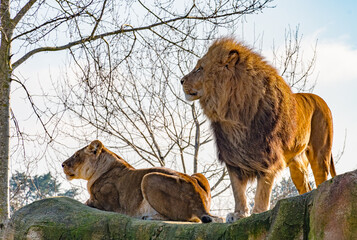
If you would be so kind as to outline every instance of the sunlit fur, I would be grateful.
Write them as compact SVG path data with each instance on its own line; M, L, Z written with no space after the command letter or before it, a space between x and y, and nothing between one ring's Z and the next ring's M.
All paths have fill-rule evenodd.
M209 212L211 198L210 187L208 181L202 174L196 173L191 176L165 168L157 168L135 169L125 161L117 155L105 148L100 141L96 140L87 146L79 150L62 164L63 170L68 180L77 179L84 179L88 181L87 186L90 197L86 203L89 206L103 210L110 211L114 211L138 218L145 219L190 221L197 222L222 222L222 218L212 216Z
M261 56L242 44L230 38L224 38L214 42L207 52L197 63L196 67L181 80L187 100L198 100L206 116L211 122L211 126L215 136L219 160L226 164L231 180L236 204L234 213L229 216L227 220L232 221L249 215L245 193L247 181L257 178L257 188L253 213L265 211L269 208L270 195L274 179L277 173L289 165L292 179L300 194L311 190L308 180L307 166L310 162L317 186L328 178L329 171L333 177L335 173L331 152L333 134L331 113L325 102L319 97L313 94L303 93L293 94L290 88L274 68L265 61Z

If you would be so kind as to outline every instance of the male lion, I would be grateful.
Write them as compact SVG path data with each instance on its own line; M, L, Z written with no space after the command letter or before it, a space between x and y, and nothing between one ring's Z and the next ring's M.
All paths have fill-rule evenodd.
M141 219L170 220L202 222L222 222L222 218L212 216L209 212L211 199L209 182L202 174L194 174L191 176L165 168L157 168L135 169L120 157L103 146L99 140L95 140L85 147L79 150L62 164L63 170L68 180L77 179L84 179L88 181L87 186L90 197L86 203L89 206L103 210L117 212Z
M215 137L219 160L226 164L231 181L235 200L235 211L227 215L227 223L249 215L245 192L248 181L257 178L257 186L253 213L258 213L268 210L273 182L277 173L285 167L289 167L292 179L300 194L310 191L307 166L310 162L317 186L326 180L330 171L332 177L336 175L331 152L333 134L331 113L326 103L319 97L313 94L303 93L294 94L288 85L272 66L265 62L262 57L243 45L230 38L224 38L214 42L207 52L197 63L196 67L187 75L183 77L181 81L187 100L192 101L198 99L205 114L210 120Z

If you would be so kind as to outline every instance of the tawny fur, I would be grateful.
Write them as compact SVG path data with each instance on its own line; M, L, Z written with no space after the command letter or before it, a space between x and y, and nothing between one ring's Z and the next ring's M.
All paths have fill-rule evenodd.
M207 180L203 175L198 173L191 176L165 168L158 168L136 169L134 168L121 158L103 146L100 141L96 140L89 145L78 151L71 157L62 164L63 170L68 180L77 179L83 179L88 181L87 186L90 197L86 203L89 206L103 210L117 212L141 219L169 220L190 221L198 222L205 221L222 222L222 218L212 216L209 212L211 197L209 184Z
M207 52L197 63L196 67L188 74L181 81L187 99L192 101L198 99L205 114L211 122L211 126L215 136L219 160L226 164L231 179L236 205L234 214L229 216L231 221L249 215L245 193L247 182L257 177L257 190L253 209L254 213L265 211L269 208L270 195L274 179L277 173L289 165L292 179L300 194L311 190L308 180L307 167L310 162L317 186L326 180L331 168L331 175L335 176L334 164L331 153L333 132L332 127L332 115L327 105L318 95L303 93L294 94L288 85L273 67L266 62L261 56L242 44L230 38L225 38L214 42Z

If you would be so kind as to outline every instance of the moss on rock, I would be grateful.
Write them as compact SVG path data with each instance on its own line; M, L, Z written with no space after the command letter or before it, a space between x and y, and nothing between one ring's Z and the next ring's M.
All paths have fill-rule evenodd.
M239 220L233 224L219 223L202 224L178 222L148 221L136 219L117 213L98 210L87 206L75 200L64 197L50 198L34 202L24 207L15 213L5 230L4 240L15 239L109 239L191 239L245 239L349 239L357 236L357 171L335 177L335 178L320 185L318 189L303 195L279 201L273 210L258 214L254 214L250 217Z

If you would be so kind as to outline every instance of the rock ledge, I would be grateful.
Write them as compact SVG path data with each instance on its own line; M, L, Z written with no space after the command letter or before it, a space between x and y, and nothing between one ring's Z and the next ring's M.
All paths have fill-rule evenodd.
M232 224L220 223L201 224L138 220L116 213L102 211L88 207L75 200L64 197L49 198L35 202L24 207L14 214L5 230L3 238L7 240L18 239L155 239L272 239L322 239L326 240L347 239L357 239L357 170L336 177L321 184L319 188L303 195L281 200L272 210L243 219Z

